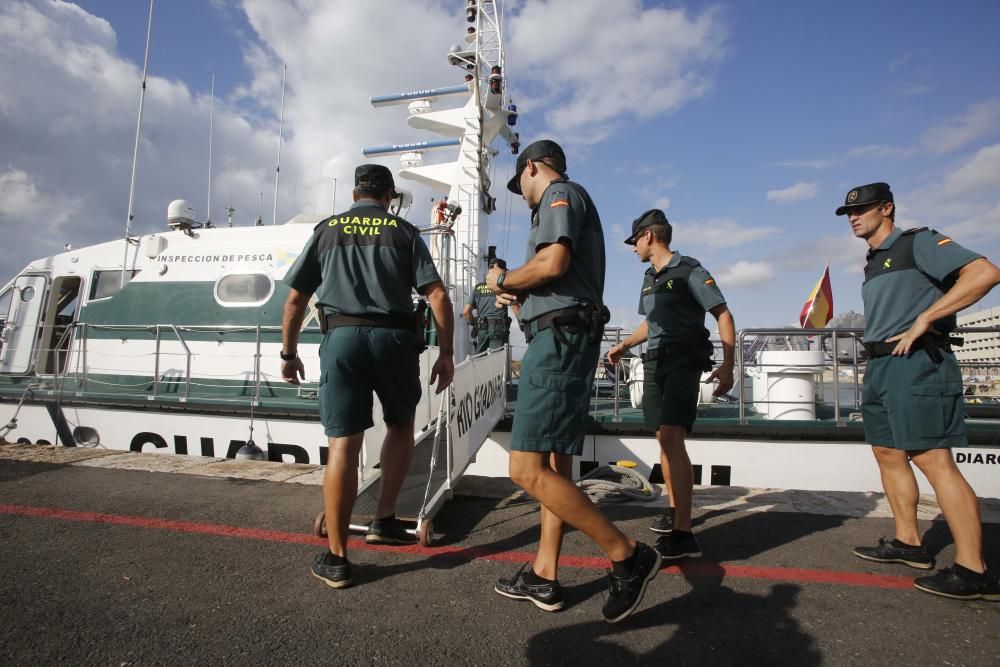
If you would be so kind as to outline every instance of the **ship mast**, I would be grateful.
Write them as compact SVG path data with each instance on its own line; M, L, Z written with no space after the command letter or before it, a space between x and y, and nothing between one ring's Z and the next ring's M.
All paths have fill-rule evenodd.
M458 320L463 306L474 287L485 275L489 234L489 216L496 208L494 185L489 179L490 168L498 152L493 145L499 135L515 154L519 148L519 137L513 130L517 114L506 90L501 22L497 0L467 0L465 46L453 46L447 53L448 62L463 72L464 84L371 97L371 104L376 107L406 104L409 112L408 123L412 128L429 131L443 138L365 148L365 157L400 155L399 177L420 182L447 197L447 205L436 209L442 214L433 220L428 246L449 289ZM473 350L467 327L456 327L454 345L456 359L464 359ZM452 151L457 148L456 160L440 164L423 165L423 155L430 151ZM467 100L462 107L433 110L434 103L455 98Z

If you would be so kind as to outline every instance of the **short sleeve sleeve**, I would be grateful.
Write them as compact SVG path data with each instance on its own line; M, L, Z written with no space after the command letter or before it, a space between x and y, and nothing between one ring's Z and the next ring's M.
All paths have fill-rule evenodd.
M441 278L434 264L429 251L422 237L417 233L415 233L412 247L413 267L413 286L418 289L422 288L435 282L441 282Z
M294 289L305 294L313 294L318 288L322 281L322 271L316 250L316 235L312 234L297 259L285 274L284 281Z
M933 230L929 230L917 233L914 239L914 257L917 268L926 275L940 282L958 269L982 256L965 248L952 240L951 238Z
M565 238L572 249L576 246L582 223L586 219L587 205L584 199L573 187L566 183L554 183L548 187L543 195L538 209L539 225L535 239L535 251L539 246L556 243Z
M706 312L717 306L726 302L715 280L705 268L699 265L693 269L688 278L689 287L691 292L695 299Z

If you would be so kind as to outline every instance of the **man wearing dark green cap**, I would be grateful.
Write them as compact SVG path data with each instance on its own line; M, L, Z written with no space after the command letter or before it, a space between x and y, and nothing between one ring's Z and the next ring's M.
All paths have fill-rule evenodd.
M489 349L501 349L509 341L509 329L511 321L508 315L508 307L502 304L498 305L495 293L484 281L474 287L463 309L463 316L469 323L475 327L475 353L479 354ZM496 266L505 271L508 267L503 259L493 258L489 264L489 268Z
M713 394L722 396L732 388L735 344L735 323L724 298L713 277L697 261L671 249L672 227L662 210L654 209L645 212L632 222L632 233L624 243L631 245L642 262L651 264L645 275L640 298L639 312L647 318L631 335L609 350L608 359L615 365L628 349L648 340L648 351L643 354L643 408L647 426L656 432L663 475L668 491L670 505L650 528L661 535L655 547L666 560L701 556L700 544L691 532L693 473L684 438L691 430L696 419L702 373L713 368L713 347L704 324L706 311L717 319L723 352L723 363L704 382L720 381Z
M903 231L895 227L895 200L888 184L879 182L850 189L836 215L846 215L855 236L866 241L869 247L862 290L865 320L864 344L868 355L862 406L866 440L872 447L895 521L895 539L881 539L876 547L857 547L853 552L862 559L885 563L900 563L920 569L933 569L934 559L921 544L916 518L918 487L910 462L921 470L933 488L956 545L955 566L913 581L917 589L949 598L1000 600L1000 583L985 569L978 499L952 458L951 447L967 446L963 412L962 375L950 345L959 343L948 336L956 325L956 313L983 298L1000 280L1000 269L981 256L962 247L943 234L924 228Z
M414 442L414 411L420 398L419 355L424 346L412 299L414 289L428 299L439 331L440 350L430 376L439 394L453 378L453 318L451 301L416 227L387 210L395 194L392 173L383 165L367 164L356 168L352 208L320 222L300 255L284 277L290 289L283 316L282 377L295 385L305 376L303 364L295 352L309 299L315 292L324 338L320 347L319 409L329 448L323 491L329 550L315 557L311 572L334 589L352 584L351 566L346 557L349 522L357 491L358 459L365 431L373 425L373 391L379 399L387 429L380 456L380 492L375 516L365 540L370 543L399 544L416 541L395 517L395 503L410 463Z
M659 570L661 557L651 546L632 541L613 525L572 482L572 457L582 453L590 394L606 317L603 302L605 267L604 237L599 215L586 190L566 177L566 159L560 145L546 139L529 145L519 156L508 189L523 197L532 210L526 264L509 272L494 266L486 280L502 303L520 303L519 317L529 346L522 360L516 410L511 433L510 478L541 503L541 539L534 563L524 565L512 578L500 578L494 590L505 597L530 601L545 611L562 609L565 600L556 576L564 523L573 526L595 541L612 562L608 597L601 612L608 622L617 622L636 610L649 583Z

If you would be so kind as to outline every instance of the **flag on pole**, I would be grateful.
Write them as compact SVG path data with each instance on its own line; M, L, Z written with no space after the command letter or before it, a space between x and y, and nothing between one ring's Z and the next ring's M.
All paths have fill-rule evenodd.
M800 313L800 325L804 328L823 328L831 321L833 314L833 306L832 291L828 263L823 274L811 292Z

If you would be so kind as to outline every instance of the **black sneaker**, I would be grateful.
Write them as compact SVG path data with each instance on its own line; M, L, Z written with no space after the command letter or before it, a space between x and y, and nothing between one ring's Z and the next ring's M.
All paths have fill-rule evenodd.
M407 531L407 524L394 517L375 519L370 525L364 541L369 544L409 545L417 543L417 537Z
M982 599L992 601L1000 601L1000 585L996 578L987 573L978 573L955 563L954 567L941 569L934 575L918 578L914 582L914 587L922 591L944 597L961 600L973 600Z
M665 534L669 533L673 530L674 518L674 508L669 507L664 509L662 513L657 518L653 524L648 528L653 532L661 534Z
M612 572L608 572L609 584L609 594L602 610L605 620L612 623L622 620L633 612L640 604L648 584L659 572L662 560L660 555L655 549L641 542L636 542L636 549L637 558L635 568L629 577L618 577Z
M698 557L702 556L699 542L692 533L684 531L676 530L664 535L658 539L655 545L656 549L663 558L669 560L676 560L689 557Z
M345 561L343 564L337 565L332 564L332 555L328 550L315 556L311 571L314 576L323 581L329 586L335 588L344 588L353 584L350 563Z
M854 548L854 554L863 559L883 563L898 563L919 569L932 569L935 563L934 559L922 545L918 546L907 545L895 539L888 541L882 536L877 547L866 547L862 546Z
M557 581L540 584L529 584L524 581L524 576L531 563L525 563L512 578L500 578L495 585L495 591L500 594L511 599L528 600L535 604L540 609L552 612L561 610L564 605L563 589Z

